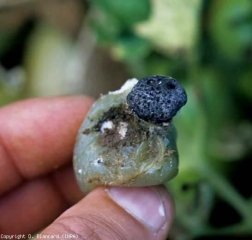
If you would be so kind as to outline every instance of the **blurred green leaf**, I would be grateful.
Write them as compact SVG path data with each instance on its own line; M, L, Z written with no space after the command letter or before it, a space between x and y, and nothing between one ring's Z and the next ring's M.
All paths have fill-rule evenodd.
M95 9L94 16L92 16L91 23L96 35L98 41L102 44L111 44L112 41L115 41L120 34L122 30L122 26L120 22L113 16L107 13L108 12L100 11L99 9Z
M202 2L199 0L182 0L178 1L168 0L152 0L152 12L151 16L148 21L138 24L135 28L135 32L140 36L147 39L152 43L154 47L163 52L170 55L174 55L179 54L186 55L191 54L197 42L198 35L199 31L199 15Z
M113 47L112 48L112 53L115 58L118 59L122 60L126 62L138 60L143 59L151 52L151 45L146 41L136 36L132 35L128 35L120 38L115 42L115 46Z
M149 17L151 9L150 1L148 0L98 0L94 0L94 4L95 3L101 8L109 14L113 16L125 25L130 26L142 21L146 20Z
M220 54L218 52L219 49L222 58L225 58L230 60L241 61L243 57L249 56L252 49L252 2L249 0L216 0L211 2L211 7L209 11L209 31L214 42L216 46L216 54Z
M250 101L251 104L252 102L252 72L251 70L247 70L245 71L244 71L237 81L237 86L239 90L239 91L242 95L242 96L246 97L246 99Z

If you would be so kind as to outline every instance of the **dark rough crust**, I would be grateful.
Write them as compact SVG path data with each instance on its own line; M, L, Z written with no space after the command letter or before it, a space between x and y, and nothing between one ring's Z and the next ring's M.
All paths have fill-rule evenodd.
M153 76L144 78L138 81L138 83L133 87L132 91L128 94L127 98L127 102L131 110L141 119L149 122L158 123L165 123L170 121L176 114L182 106L186 104L187 100L187 96L184 89L177 80L171 77L164 76L158 75Z

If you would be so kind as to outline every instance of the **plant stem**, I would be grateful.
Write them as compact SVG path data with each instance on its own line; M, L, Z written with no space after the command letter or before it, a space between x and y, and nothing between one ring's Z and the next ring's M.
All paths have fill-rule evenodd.
M204 178L211 184L218 194L232 206L237 210L244 219L244 221L252 222L252 211L249 205L246 200L242 198L238 192L230 185L228 181L215 170L205 162L200 166L199 167L199 173L201 173Z

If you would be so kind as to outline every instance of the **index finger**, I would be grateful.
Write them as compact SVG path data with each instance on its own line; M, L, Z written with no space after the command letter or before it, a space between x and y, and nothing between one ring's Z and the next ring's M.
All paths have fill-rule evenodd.
M4 107L0 111L0 194L12 188L17 185L25 179L31 179L48 173L71 161L74 144L78 129L93 101L89 98L80 96L80 97L69 96L67 97L60 97L26 100Z

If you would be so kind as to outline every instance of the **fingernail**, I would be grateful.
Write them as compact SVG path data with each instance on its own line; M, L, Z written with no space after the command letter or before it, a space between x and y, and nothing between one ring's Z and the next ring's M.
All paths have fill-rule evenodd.
M152 187L130 188L111 187L109 190L111 196L114 201L128 212L134 217L139 220L147 226L151 228L156 231L163 227L166 221L166 216L163 201L162 203L161 197L158 191Z

